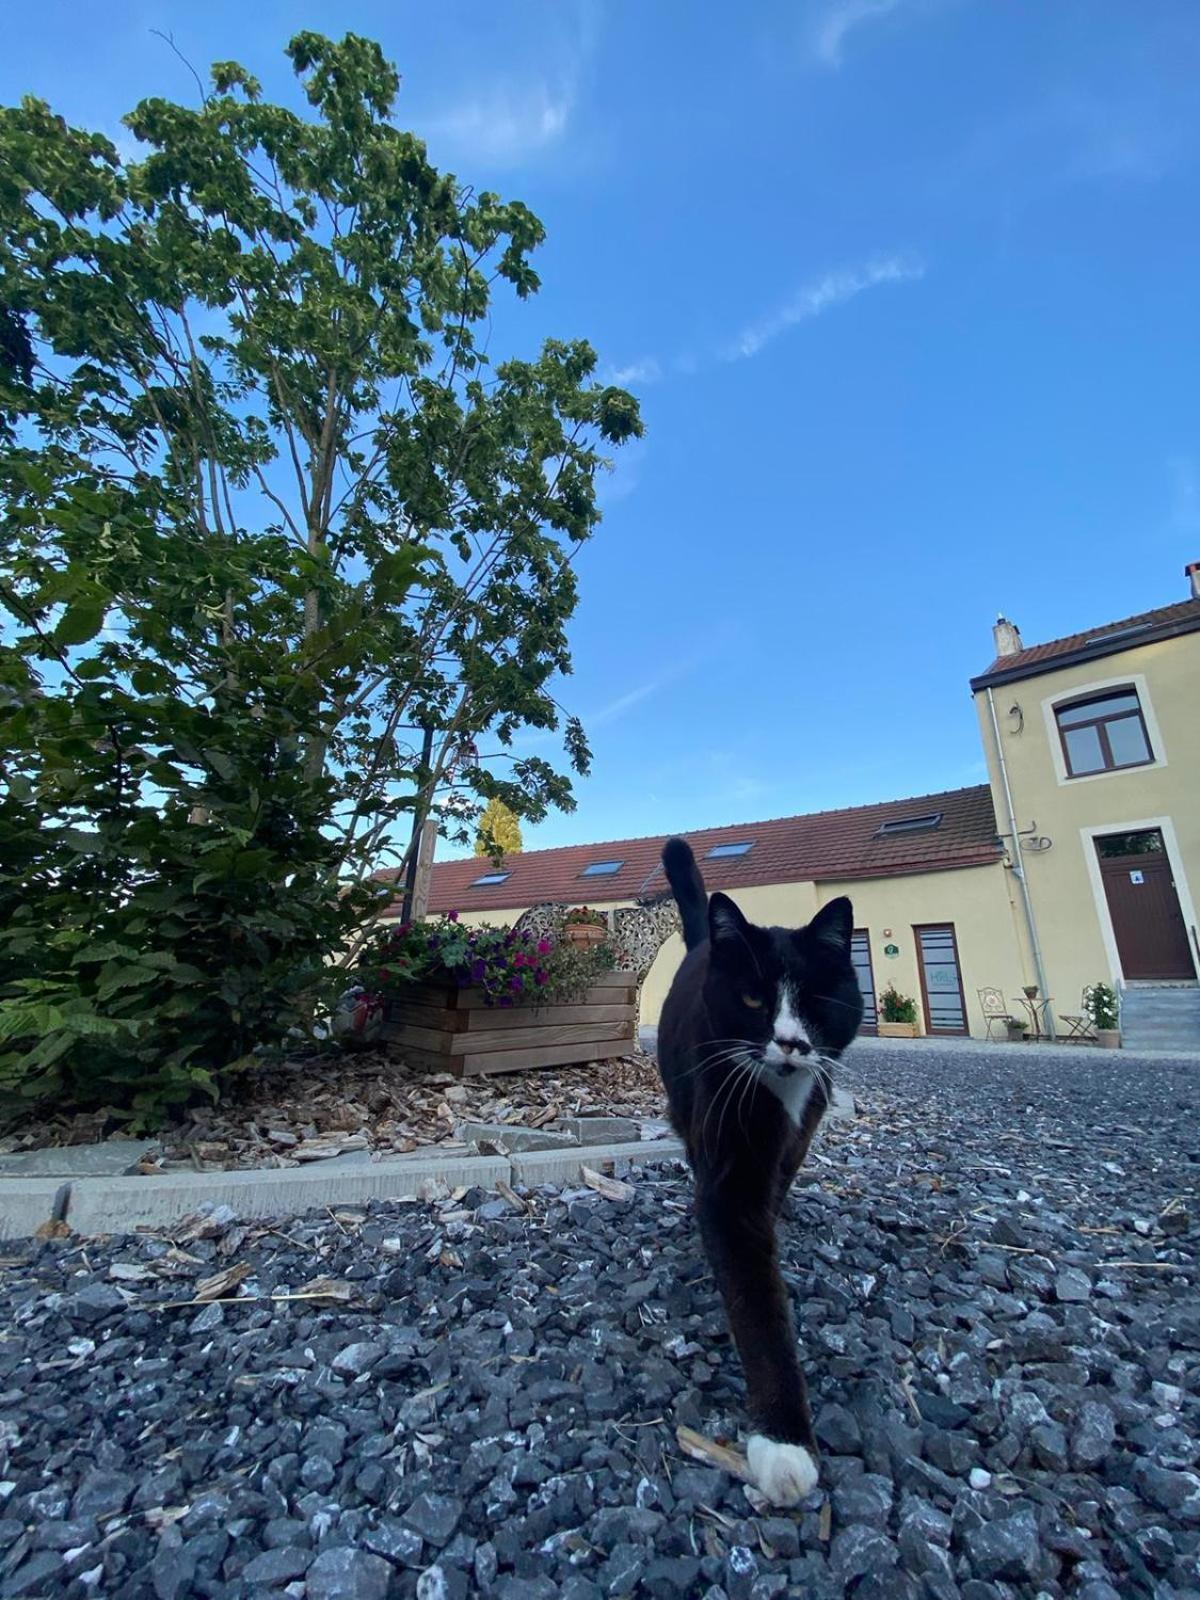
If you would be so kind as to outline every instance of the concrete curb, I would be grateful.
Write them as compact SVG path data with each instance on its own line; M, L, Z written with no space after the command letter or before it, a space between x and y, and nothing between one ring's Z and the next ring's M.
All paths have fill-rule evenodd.
M6 1179L0 1191L0 1240L28 1238L54 1216L56 1195L67 1185L59 1178Z
M574 1147L516 1153L511 1157L512 1181L532 1188L544 1184L557 1185L577 1180L584 1166L598 1171L622 1162L638 1165L685 1159L682 1143L674 1138L652 1141Z
M85 1237L165 1229L195 1213L202 1204L226 1206L240 1219L287 1218L336 1205L350 1205L417 1195L426 1184L494 1189L498 1181L529 1186L575 1181L583 1165L601 1169L617 1162L644 1164L682 1159L682 1145L674 1139L533 1152L513 1157L473 1155L419 1155L333 1168L331 1163L297 1168L78 1179L67 1185L56 1179L6 1179L0 1189L0 1240L27 1239L54 1216L56 1197L68 1198L65 1220L72 1233Z

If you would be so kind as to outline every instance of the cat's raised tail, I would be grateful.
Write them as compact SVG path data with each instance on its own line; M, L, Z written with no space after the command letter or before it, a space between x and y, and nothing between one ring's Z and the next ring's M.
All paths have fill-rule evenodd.
M668 840L662 851L663 866L680 911L685 945L689 951L709 939L709 931L707 910L708 898L703 879L690 846L681 838L675 837Z

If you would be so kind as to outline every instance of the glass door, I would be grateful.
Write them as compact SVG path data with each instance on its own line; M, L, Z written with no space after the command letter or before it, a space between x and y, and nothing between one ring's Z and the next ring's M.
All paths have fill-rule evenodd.
M929 1035L966 1035L968 1031L954 926L950 924L914 926L918 949L926 1029Z

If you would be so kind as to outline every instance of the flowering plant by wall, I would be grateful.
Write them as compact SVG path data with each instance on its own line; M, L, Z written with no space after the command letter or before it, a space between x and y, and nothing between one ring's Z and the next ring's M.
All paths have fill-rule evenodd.
M891 1023L902 1023L915 1024L917 1020L917 1008L914 1000L899 993L893 984L889 984L880 996L879 1014L882 1020Z
M1119 1012L1116 992L1111 986L1103 982L1086 986L1083 992L1083 1008L1097 1030L1110 1030L1117 1029L1119 1025Z
M491 925L463 926L454 911L442 919L383 930L360 964L358 979L371 995L383 998L403 995L407 986L417 982L438 983L449 981L463 988L477 986L483 990L486 1004L505 1008L528 1003L538 1005L572 1000L589 987L595 975L612 967L612 955L604 944L585 951L527 931Z

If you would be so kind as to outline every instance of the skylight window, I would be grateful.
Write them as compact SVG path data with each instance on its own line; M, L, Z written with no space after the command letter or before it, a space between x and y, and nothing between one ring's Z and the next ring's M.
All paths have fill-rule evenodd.
M624 864L624 860L609 860L593 862L584 868L580 874L581 877L595 877L616 874Z
M877 830L876 837L894 834L934 830L941 824L943 814L939 812L922 815L885 821Z
M1120 639L1140 634L1149 630L1153 625L1148 622L1143 622L1084 639L1085 646L1096 646L1116 639Z
M491 886L501 884L511 876L511 871L499 871L483 875L472 881L470 887Z
M705 859L716 859L745 856L753 847L754 841L750 840L716 845L706 852Z

